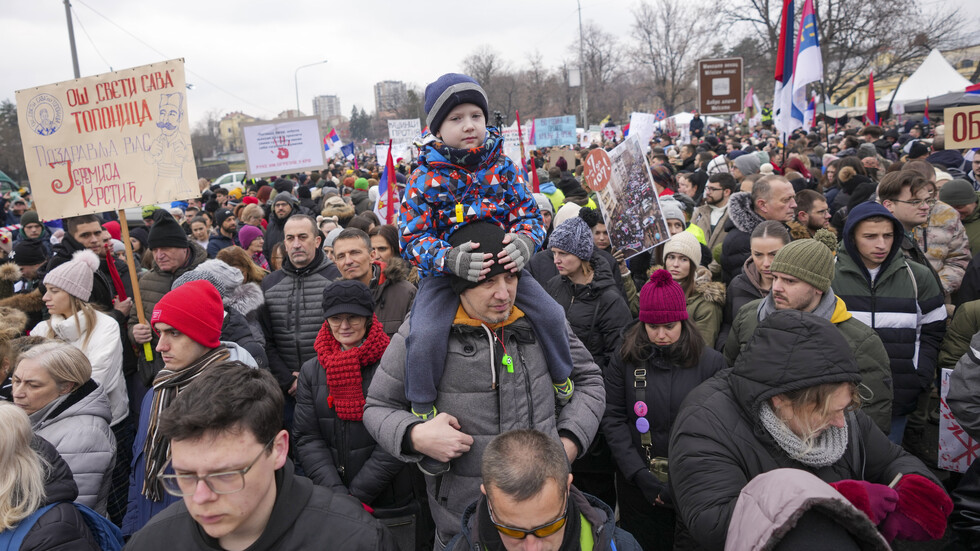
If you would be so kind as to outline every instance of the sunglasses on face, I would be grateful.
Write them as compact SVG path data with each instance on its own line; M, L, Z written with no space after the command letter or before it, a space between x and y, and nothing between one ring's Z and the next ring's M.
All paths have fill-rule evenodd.
M568 496L567 492L564 499L563 514L555 520L535 528L528 530L510 527L498 523L495 519L489 497L487 497L487 503L490 519L498 532L511 538L520 540L524 539L529 535L533 535L539 539L548 537L556 533L563 528L567 519L568 510L567 505Z

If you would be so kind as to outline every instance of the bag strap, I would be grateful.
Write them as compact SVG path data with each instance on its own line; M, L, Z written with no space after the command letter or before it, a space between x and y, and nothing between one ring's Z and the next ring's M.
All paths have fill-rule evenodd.
M53 503L39 509L24 519L17 525L15 529L6 531L0 534L0 551L19 551L24 539L31 529L44 514L57 505L59 503Z
M634 370L634 383L633 381L634 390L637 401L646 403L645 391L647 386L647 368L638 368ZM652 454L651 450L652 444L652 440L649 429L645 432L640 433L641 444L646 452L648 460L652 458Z

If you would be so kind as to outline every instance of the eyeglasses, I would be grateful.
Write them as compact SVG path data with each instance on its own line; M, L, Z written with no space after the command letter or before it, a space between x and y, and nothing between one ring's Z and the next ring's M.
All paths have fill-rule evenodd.
M567 491L564 498L563 512L561 516L555 520L530 530L510 527L500 524L495 519L489 497L487 497L487 505L491 522L500 533L509 537L520 540L524 539L529 535L533 535L538 538L545 538L550 536L562 529L566 522L568 511L567 507L568 497Z
M242 491L245 486L245 476L275 441L275 436L262 449L252 462L246 467L242 469L208 474L203 476L192 474L163 474L170 464L170 460L159 473L158 478L161 482L165 491L173 496L182 497L194 495L199 482L203 480L209 489L216 494L223 495L232 494Z
M719 188L708 186L706 188L707 191L714 192L718 192L723 191L723 188Z
M332 325L340 327L345 323L352 327L356 327L364 324L367 319L363 316L348 314L346 315L331 316L326 319Z
M903 200L893 199L892 202L902 203L910 205L914 208L918 208L925 204L931 207L936 204L937 200L932 198L927 199Z

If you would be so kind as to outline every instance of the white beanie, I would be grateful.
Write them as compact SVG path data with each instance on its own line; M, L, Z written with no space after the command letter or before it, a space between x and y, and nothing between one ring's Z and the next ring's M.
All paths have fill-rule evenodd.
M74 253L71 261L61 264L50 271L43 279L43 284L57 287L84 302L88 302L91 297L94 277L94 273L98 270L100 263L99 257L91 250L85 249Z

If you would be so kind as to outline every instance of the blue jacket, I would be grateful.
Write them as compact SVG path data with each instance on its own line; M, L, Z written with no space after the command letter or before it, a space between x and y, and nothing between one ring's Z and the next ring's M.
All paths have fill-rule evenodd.
M483 146L469 151L474 155L471 171L451 163L446 156L448 147L433 138L421 147L418 168L412 174L406 187L398 222L401 233L403 256L417 268L421 277L451 272L443 266L445 256L452 247L447 240L450 235L467 222L486 221L499 225L508 232L524 235L532 239L538 249L547 235L535 200L526 185L524 178L510 159L502 154L503 142L496 129L488 128L488 137ZM457 219L457 204L461 205L462 220Z

